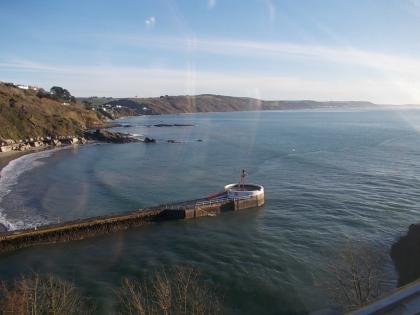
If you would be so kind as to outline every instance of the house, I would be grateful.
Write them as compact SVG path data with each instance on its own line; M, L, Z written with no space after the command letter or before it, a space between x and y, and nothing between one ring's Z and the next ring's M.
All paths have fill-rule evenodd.
M38 91L39 89L39 88L35 86L25 85L18 84L16 85L15 83L15 86L21 89L25 90L29 90Z

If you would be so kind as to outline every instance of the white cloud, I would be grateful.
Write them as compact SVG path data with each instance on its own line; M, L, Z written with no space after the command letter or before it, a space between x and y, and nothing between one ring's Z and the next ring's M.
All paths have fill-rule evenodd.
M390 71L420 75L420 58L416 57L404 56L384 53L344 46L325 46L313 44L299 44L284 42L272 42L240 40L226 38L170 37L143 37L127 35L112 36L106 35L107 40L115 41L121 44L132 45L145 45L163 49L181 51L191 53L200 52L237 57L245 57L260 58L263 62L269 57L274 59L289 58L294 58L298 60L313 60L317 61L322 60L331 63L339 63L349 65L355 65L378 70L386 72Z
M147 28L153 28L155 26L156 22L156 18L153 16L148 17L145 21L145 24Z
M215 7L216 5L216 0L208 0L207 4L209 9L211 9Z
M145 96L167 94L216 93L243 96L251 96L250 91L259 90L262 98L273 99L326 99L369 100L381 103L420 103L420 58L386 53L341 46L327 46L278 42L248 41L244 40L200 38L159 38L124 35L115 37L107 35L107 40L115 44L128 46L153 47L158 50L179 52L187 55L202 54L210 55L214 54L241 59L245 65L250 57L255 65L262 65L261 69L281 61L292 62L295 67L285 75L280 66L276 75L267 75L263 70L251 70L246 68L228 71L221 65L210 72L197 70L195 63L189 62L187 69L134 67L130 68L109 66L67 66L30 62L22 60L0 64L3 73L0 79L5 80L5 72L22 82L40 73L49 80L48 85L56 84L57 78L69 83L77 95L107 95L124 96L137 94ZM306 76L302 64L318 66L321 62L327 69L321 73L314 71L311 77ZM333 70L340 69L340 64L352 72L346 70L337 75ZM80 84L77 82L86 82L87 78L90 84Z
M185 69L149 68L134 67L94 66L70 66L39 64L31 62L19 62L10 64L0 63L0 69L7 70L13 70L15 77L3 77L8 71L3 71L2 80L19 81L26 82L29 76L42 77L44 81L28 82L43 85L47 87L58 84L66 87L74 94L80 96L87 96L91 95L124 97L137 95L142 96L157 96L165 94L176 95L210 93L229 95L255 97L256 90L262 99L304 99L327 100L367 100L379 103L420 103L420 94L416 86L420 85L420 81L416 83L398 79L390 81L386 78L366 79L347 78L339 80L335 78L321 80L304 78L297 76L267 75L251 73L226 73L218 72L196 71L192 65Z

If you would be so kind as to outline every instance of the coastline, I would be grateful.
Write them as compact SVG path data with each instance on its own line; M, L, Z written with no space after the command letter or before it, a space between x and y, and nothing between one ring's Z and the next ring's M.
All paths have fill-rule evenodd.
M92 133L85 133L86 138L82 137L82 141L66 142L60 142L56 145L48 145L31 148L23 151L13 150L5 152L0 152L0 181L2 177L3 170L12 162L25 156L42 152L66 149L86 144L103 143L118 143L141 142L147 143L156 141L146 137L143 141L133 138L130 134L126 134L117 132L109 132L105 130L115 126L108 126L106 129ZM10 228L10 226L5 218L3 218L3 215L0 211L0 218L5 220L0 223L0 233L7 232L10 230L14 230L14 228Z
M26 155L37 153L39 152L52 150L57 148L59 147L50 146L46 146L48 147L41 147L23 151L18 151L0 152L0 178L1 176L1 172L3 168L7 166L10 162L19 158ZM65 146L60 146L63 148L69 147L72 145L63 145Z
M4 152L0 152L0 178L1 176L1 170L6 166L12 161L22 156L29 154L35 153L41 151L39 150L33 149L35 150L19 151L14 151ZM46 148L43 150L48 150L51 148Z
M55 147L44 147L40 148L34 148L30 150L22 151L18 151L0 152L0 177L1 179L1 174L3 169L11 162L24 156L44 151L47 151L55 149ZM8 229L4 224L0 223L0 233L6 232L9 230Z

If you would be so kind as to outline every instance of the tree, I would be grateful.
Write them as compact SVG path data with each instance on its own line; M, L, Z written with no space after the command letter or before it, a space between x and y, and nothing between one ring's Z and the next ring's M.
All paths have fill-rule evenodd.
M91 102L87 100L83 100L82 103L86 108L92 108L92 102Z
M32 314L37 315L46 314L57 315L62 314L75 315L92 313L86 300L81 295L73 283L61 280L51 275L41 277L38 273L31 276L25 276L11 284L3 282L0 286L0 314L12 314L19 315Z
M71 100L71 96L72 97L69 91L68 90L61 87L55 86L54 86L50 88L50 93L53 98L67 100Z
M337 257L327 268L330 278L320 284L327 292L334 302L343 308L347 311L360 308L378 299L383 293L385 276L382 268L383 255L377 251L373 250L364 244L349 244L341 249Z
M40 88L37 93L36 96L40 98L46 97L50 97L50 93L49 93L42 88Z
M221 303L220 299L213 288L208 285L201 279L200 274L195 268L189 267L176 267L167 272L164 270L157 272L148 279L142 282L135 280L124 278L122 282L122 286L117 292L119 299L120 314L147 315L151 315L164 314L162 315L177 314L206 315L215 315L221 313Z

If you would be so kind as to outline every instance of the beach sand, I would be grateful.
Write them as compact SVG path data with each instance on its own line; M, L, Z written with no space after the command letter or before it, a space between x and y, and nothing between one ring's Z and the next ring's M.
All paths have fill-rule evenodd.
M0 172L9 162L22 156L26 154L34 153L36 151L29 150L28 151L18 152L20 151L1 152L0 155ZM1 177L1 173L0 175Z

